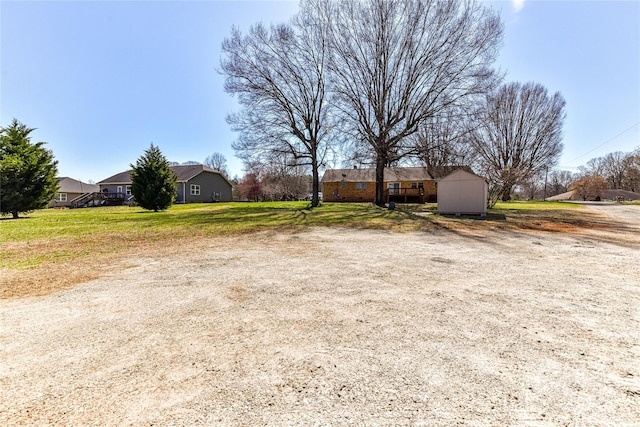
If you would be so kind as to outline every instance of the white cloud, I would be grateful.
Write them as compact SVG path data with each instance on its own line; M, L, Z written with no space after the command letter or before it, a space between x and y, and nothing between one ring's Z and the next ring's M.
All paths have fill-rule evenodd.
M514 9L516 13L520 11L524 6L525 0L512 0L512 2Z

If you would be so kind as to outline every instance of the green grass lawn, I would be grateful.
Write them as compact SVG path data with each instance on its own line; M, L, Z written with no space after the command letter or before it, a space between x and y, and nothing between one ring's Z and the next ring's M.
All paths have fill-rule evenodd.
M235 203L175 205L163 212L153 212L134 207L108 207L77 209L49 209L37 211L16 220L5 219L0 222L0 242L22 242L38 240L80 239L106 235L110 236L149 237L167 234L182 236L201 236L247 232L271 228L292 228L308 226L351 226L363 228L396 228L410 222L415 224L415 219L400 210L392 211L367 204L352 204L326 203L316 209L309 209L309 202L261 202L257 203ZM424 220L415 225L419 228L430 225Z
M558 210L573 209L580 209L584 207L576 203L546 201L511 201L509 202L497 202L492 211L519 211L523 210L532 211Z
M436 204L414 205L398 205L396 210L383 209L368 203L324 203L319 207L310 210L308 202L261 202L253 203L187 204L173 206L165 212L147 211L137 207L108 207L77 209L49 209L36 211L16 220L6 218L0 221L0 243L88 239L109 236L134 240L140 238L159 238L165 235L180 236L202 236L249 232L259 230L284 228L293 229L314 226L329 226L407 231L433 230L443 217L416 215L422 213L436 213ZM500 202L489 213L544 215L544 211L553 212L581 209L579 204L556 202Z
M398 230L433 230L433 223L425 219L420 219L400 210L392 211L367 204L338 204L326 203L316 209L309 209L309 202L262 202L258 203L235 203L175 205L163 212L147 211L137 207L106 207L79 209L50 209L35 211L18 220L6 219L0 221L0 268L32 268L46 262L57 262L115 253L121 250L152 242L175 244L176 240L271 230L297 231L312 226L330 226Z

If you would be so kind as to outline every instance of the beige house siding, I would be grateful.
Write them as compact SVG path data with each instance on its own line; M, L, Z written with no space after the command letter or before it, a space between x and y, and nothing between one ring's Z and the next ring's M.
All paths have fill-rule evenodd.
M488 186L487 181L481 177L463 170L459 169L438 181L438 213L445 214L486 214L487 210Z

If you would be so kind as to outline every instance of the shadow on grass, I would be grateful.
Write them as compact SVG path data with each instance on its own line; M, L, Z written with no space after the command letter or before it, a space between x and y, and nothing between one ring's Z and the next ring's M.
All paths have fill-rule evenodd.
M488 213L484 216L480 215L462 214L460 215L450 214L437 214L440 216L447 218L451 218L455 219L455 218L472 220L481 221L505 221L508 219L504 213L495 213Z

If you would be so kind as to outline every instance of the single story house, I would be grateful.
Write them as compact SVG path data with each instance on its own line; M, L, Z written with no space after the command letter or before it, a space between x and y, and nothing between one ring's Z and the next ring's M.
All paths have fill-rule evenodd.
M177 175L177 188L176 203L226 202L232 200L232 185L224 175L218 171L200 164L201 165L190 165L170 166L171 170ZM111 201L120 200L122 204L128 202L132 196L131 187L132 182L129 170L112 176L99 182L100 191L110 195Z
M50 205L52 207L75 207L75 205L79 199L88 194L99 192L99 186L95 184L87 184L69 177L59 177L58 191L55 198Z
M359 168L355 167L351 169L330 169L325 172L321 180L323 187L323 200L329 202L373 202L375 198L375 168ZM425 167L399 167L395 168L385 168L384 173L385 201L408 202L422 203L435 201L437 196L435 181Z
M475 214L486 215L488 199L488 183L486 179L464 169L458 169L437 181L438 195L438 202L437 211L441 214Z

